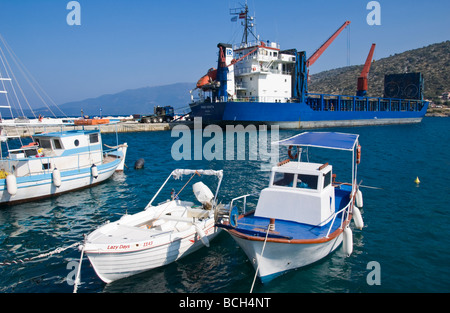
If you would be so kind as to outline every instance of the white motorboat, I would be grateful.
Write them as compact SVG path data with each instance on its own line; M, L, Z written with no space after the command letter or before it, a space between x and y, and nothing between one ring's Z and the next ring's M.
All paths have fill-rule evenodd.
M204 246L209 246L209 242L219 233L220 229L215 227L214 214L215 209L218 205L217 197L224 171L175 169L169 176L143 211L132 215L126 215L114 222L108 222L87 236L84 243L81 247L82 253L86 254L99 278L107 283L171 263L195 251ZM191 175L190 179L177 194L173 193L170 199L155 206L151 205L170 178L178 179L185 175ZM197 205L190 201L179 200L180 192L189 184L194 182L194 178L198 179L203 176L215 176L218 181L215 195L201 180L192 185L195 196L199 202Z
M360 211L357 206L362 206L362 195L356 183L357 166L360 159L360 147L358 143L358 135L337 133L308 132L274 143L280 145L289 146L289 158L272 168L269 186L260 192L255 211L246 212L248 198L259 194L250 194L235 198L225 207L216 213L217 225L225 229L246 253L258 276L262 282L267 282L287 271L311 264L325 257L335 250L343 242L344 250L347 255L352 254L352 232L349 225L353 216L357 228L363 228L363 223ZM328 164L301 162L301 152L293 155L293 147L307 147L315 147L344 150L353 152L351 183L337 183L333 178L333 166ZM243 209L240 213L236 204L243 200Z

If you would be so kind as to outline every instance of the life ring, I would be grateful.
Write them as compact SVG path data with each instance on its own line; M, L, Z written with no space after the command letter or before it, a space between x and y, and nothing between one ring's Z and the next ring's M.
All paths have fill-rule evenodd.
M358 145L356 151L356 163L359 164L360 164L361 158L361 147L362 146Z
M295 155L292 155L292 150L294 147L292 144L290 147L289 145L288 151L288 155L291 160L294 160L298 158L298 149L297 147L297 151Z

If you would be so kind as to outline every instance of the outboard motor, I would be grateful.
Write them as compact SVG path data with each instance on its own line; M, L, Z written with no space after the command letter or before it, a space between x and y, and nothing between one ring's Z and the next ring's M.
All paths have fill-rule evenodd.
M208 187L202 182L197 182L192 186L194 194L199 202L202 203L204 209L210 210L212 207L212 200L214 199L214 195Z

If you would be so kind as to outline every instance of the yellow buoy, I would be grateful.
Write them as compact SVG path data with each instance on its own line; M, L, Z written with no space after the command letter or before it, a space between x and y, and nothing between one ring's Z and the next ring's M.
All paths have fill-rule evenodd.
M420 182L419 178L417 176L414 182L417 184L421 183Z

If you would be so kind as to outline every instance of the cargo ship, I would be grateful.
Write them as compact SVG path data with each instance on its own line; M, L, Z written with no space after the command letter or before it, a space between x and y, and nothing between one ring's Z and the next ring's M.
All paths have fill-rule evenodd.
M278 125L280 129L291 129L392 124L421 122L428 108L428 102L423 99L423 79L421 73L400 74L385 76L385 91L383 97L367 97L368 76L375 44L371 48L362 72L357 81L357 92L353 95L316 94L308 92L308 84L309 68L351 21L346 21L323 45L308 58L305 52L296 49L282 50L277 42L264 41L254 34L254 17L249 15L248 5L235 9L231 9L232 20L242 20L244 30L241 43L237 45L218 43L218 59L217 68L211 68L197 83L195 88L191 91L191 117L202 118L202 123L223 125L234 124L255 124ZM198 91L198 97L194 96Z

